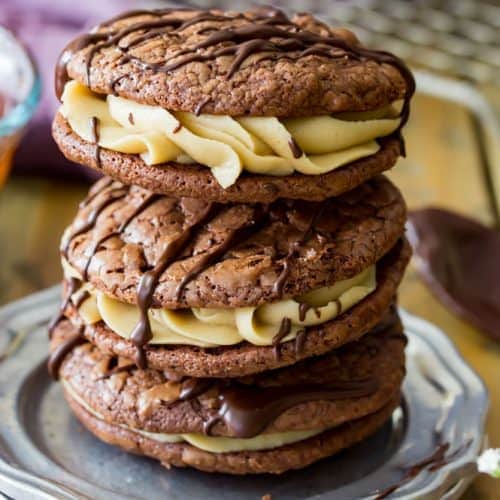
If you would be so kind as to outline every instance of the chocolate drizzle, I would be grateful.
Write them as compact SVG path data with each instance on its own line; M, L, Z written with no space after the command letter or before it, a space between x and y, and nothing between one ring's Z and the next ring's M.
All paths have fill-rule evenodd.
M200 101L197 105L195 109L195 115L198 116L200 115L203 109L210 100L210 97L206 96L205 98Z
M278 361L280 358L280 344L283 339L291 332L292 324L290 318L284 317L281 322L279 330L277 334L273 337L272 342L274 350L275 357Z
M337 315L340 315L342 312L342 304L339 298L336 298L334 301L337 307Z
M215 384L211 379L189 378L182 383L181 388L179 395L179 401L189 401L206 392L210 388Z
M96 167L100 169L101 167L100 148L99 144L100 136L99 128L101 123L97 117L94 116L90 118L91 123L92 141L95 146L95 159Z
M372 378L365 379L340 381L322 385L311 384L263 387L257 387L234 382L224 388L220 388L218 397L221 404L217 414L204 423L204 432L209 435L213 427L217 422L222 421L228 426L234 436L240 438L250 438L262 433L276 418L290 408L307 402L323 400L328 401L335 401L354 398L360 398L369 396L376 392L379 386L378 381Z
M140 320L133 330L130 338L137 348L136 363L140 368L145 368L147 363L143 347L152 337L151 328L148 314L148 310L151 306L155 290L161 276L169 266L183 251L189 242L191 236L198 227L203 226L214 216L214 211L217 211L216 205L207 204L200 212L193 214L193 222L186 227L175 239L168 243L158 261L151 270L145 272L141 278L137 290L137 302L140 312Z
M112 376L116 374L122 373L126 373L130 372L134 369L136 365L133 363L129 363L127 364L114 366L105 371L97 380L103 380Z
M90 45L98 41L103 39L103 35L96 33L87 33L89 34L84 34L71 41L64 49L58 59L55 70L55 93L59 101L61 100L65 85L70 79L67 70L67 65L76 53Z
M88 290L84 290L80 293L79 293L75 300L73 302L74 307L77 309L90 297L90 292L89 294Z
M311 237L317 223L320 220L327 205L328 200L324 200L317 208L316 211L309 215L309 222L306 227L306 230L301 233L298 238L297 238L289 244L289 249L283 261L281 272L274 284L273 288L273 292L279 296L283 296L283 289L289 274L290 265L290 261L296 254L304 243Z
M296 141L293 137L291 137L288 143L289 146L292 153L293 157L297 159L301 157L303 155L303 151L302 150Z
M275 60L284 58L296 61L304 57L313 56L332 59L347 58L358 60L366 59L393 66L399 71L406 83L405 97L401 113L401 121L396 133L400 138L404 155L404 146L399 131L408 119L410 99L416 89L413 76L402 60L387 52L369 49L344 38L333 32L326 36L300 29L283 12L276 9L260 9L248 14L238 14L230 16L215 14L209 11L192 11L196 14L190 19L185 20L175 14L174 10L165 9L158 11L133 11L122 15L97 27L94 32L79 37L66 47L59 59L56 71L56 95L60 98L65 84L68 80L67 65L76 52L86 48L85 59L87 84L90 88L91 78L90 69L93 58L102 49L113 47L123 54L117 64L133 63L144 70L160 73L170 73L192 62L208 62L222 56L233 56L233 60L225 76L229 79L237 72L245 61L253 54L262 53L260 60L267 59ZM148 40L168 34L177 34L201 22L217 22L235 19L245 19L248 23L225 29L206 28L198 33L208 33L205 39L190 47L181 49L165 58L161 63L150 63L128 53L130 49ZM113 22L148 14L152 19L132 23L120 29L112 28ZM126 44L121 43L124 37L140 33ZM296 158L300 150L291 144L292 153ZM127 74L116 78L110 85L112 92L116 82ZM202 108L208 101L201 101L196 113L200 113Z
M374 500L381 500L389 496L423 471L434 472L445 465L452 459L456 458L465 452L469 447L472 441L468 441L449 454L450 445L449 441L438 444L435 450L432 454L416 463L403 467L404 474L401 480L397 483L388 487L377 494Z
M83 330L83 326L80 326L76 333L71 336L58 345L56 349L50 354L47 365L50 376L56 381L59 377L59 370L66 356L77 346L86 342L86 341L82 334Z
M67 256L70 245L74 238L92 229L95 225L100 214L109 206L113 203L125 197L128 191L123 187L113 188L111 187L107 192L103 192L103 199L92 209L87 218L82 224L77 225L70 234L62 248L61 251L64 256Z
M213 252L207 252L190 271L186 273L177 287L175 297L179 300L187 284L194 279L216 261L229 251L234 244L245 240L260 229L263 222L267 220L268 213L268 206L256 206L254 213L254 218L244 223L239 227L230 231L224 242L217 247Z
M103 195L102 199L91 211L85 222L74 229L61 249L62 254L67 257L68 250L72 240L77 236L93 229L101 212L113 203L125 197L128 192L126 188L120 185L120 187L113 187L113 179L105 178L100 186L80 204L80 208L86 207L101 194ZM132 221L151 205L161 198L161 195L151 194L146 196L136 209L123 221L117 229L103 236L94 242L88 254L87 259L83 267L82 272L83 279L87 281L88 275L88 268L93 257L101 245L112 237L121 235Z
M113 179L109 177L104 177L98 181L94 184L89 192L89 194L79 205L80 209L85 207L89 205L96 197L113 184Z

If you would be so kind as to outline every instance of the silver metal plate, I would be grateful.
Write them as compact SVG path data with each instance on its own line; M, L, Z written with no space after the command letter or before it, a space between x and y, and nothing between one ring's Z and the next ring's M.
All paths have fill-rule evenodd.
M407 350L407 375L404 385L404 404L394 412L392 420L371 438L353 448L301 471L288 473L281 476L237 477L178 469L166 470L152 460L130 455L98 441L73 418L63 399L60 386L49 379L45 367L47 344L46 323L56 310L61 290L55 287L0 308L0 492L15 498L78 498L109 499L139 498L156 499L257 499L269 493L275 499L334 498L338 500L374 498L376 493L400 482L410 466L429 458L441 443L449 443L445 461L431 461L416 475L391 494L389 498L457 498L476 473L474 462L482 448L488 397L483 383L464 361L444 333L423 320L401 312L409 342Z

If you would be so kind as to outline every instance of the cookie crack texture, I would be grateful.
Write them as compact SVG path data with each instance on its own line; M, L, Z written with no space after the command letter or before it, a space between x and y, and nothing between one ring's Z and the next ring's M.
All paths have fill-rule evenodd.
M90 194L91 199L84 203L73 224L62 240L67 262L82 274L86 268L89 282L97 289L125 302L137 303L134 292L146 269L157 266L165 249L189 230L191 235L159 274L151 305L173 309L185 307L227 307L254 306L285 298L296 297L310 290L353 277L377 261L394 246L404 229L405 206L397 189L381 176L343 196L319 202L280 200L270 204L227 205L185 198L180 201L163 195L137 212L151 193L136 186L126 188L126 197L107 206L104 202L114 189L122 189L119 182L97 184ZM95 219L95 226L70 238L75 229L87 223L91 214L104 205ZM191 223L205 213L210 214L198 225L190 229ZM308 280L302 280L303 272L307 271Z
M388 53L371 50L359 44L354 35L346 30L329 29L310 16L299 16L289 19L280 11L233 13L194 10L184 11L167 10L133 13L99 26L91 33L81 36L68 45L59 62L56 81L59 94L69 77L76 79L100 93L114 93L147 104L156 104L171 110L197 112L232 115L303 116L344 111L363 111L386 105L403 97L408 103L414 88L412 76L402 61ZM408 113L404 107L403 122Z

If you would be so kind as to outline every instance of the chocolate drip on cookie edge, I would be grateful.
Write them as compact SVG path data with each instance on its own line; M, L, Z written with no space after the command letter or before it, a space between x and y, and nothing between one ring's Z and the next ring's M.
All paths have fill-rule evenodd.
M273 337L272 342L273 345L275 358L278 360L280 359L280 344L283 339L290 333L292 325L290 318L284 317L281 322L279 330L277 334Z
M133 362L128 364L115 366L111 368L109 368L97 379L100 380L106 379L114 375L121 373L127 373L132 371L136 366Z
M109 187L115 182L111 177L103 177L93 185L89 191L89 193L85 199L80 202L79 207L80 209L84 207L89 205L96 197Z
M288 143L291 151L294 158L298 159L299 158L303 155L303 151L302 150L294 138L292 137Z
M83 290L78 295L73 302L74 308L79 309L84 302L90 297L91 297L90 292L87 290Z
M326 208L328 200L323 200L317 207L316 211L309 215L309 220L305 230L301 232L297 238L289 243L288 251L283 261L283 265L282 270L273 287L274 292L279 296L283 295L284 287L290 271L290 261L299 250L302 245L311 237L316 227L317 222L321 219Z
M100 147L99 143L100 137L100 132L99 130L100 126L100 122L97 117L93 116L91 119L91 123L92 141L95 146L95 161L97 169L101 169Z
M66 356L77 346L86 342L86 340L83 336L83 325L74 334L58 345L56 349L50 354L47 365L48 371L50 375L54 380L58 380L59 376L59 370Z
M313 309L315 313L317 318L320 318L321 314L318 308L315 307L307 303L304 302L299 304L299 319L302 323L305 319L308 311L312 309ZM338 302L337 305L338 307Z
M72 296L82 285L82 281L75 277L71 277L68 281L68 288L64 299L56 315L52 319L49 324L48 328L49 337L50 339L55 328L64 317L65 310L68 306Z

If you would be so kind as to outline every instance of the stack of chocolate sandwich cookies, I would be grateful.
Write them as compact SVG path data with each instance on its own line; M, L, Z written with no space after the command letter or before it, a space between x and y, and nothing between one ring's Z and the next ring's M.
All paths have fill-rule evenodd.
M350 31L331 29L305 13L290 19L279 10L261 9L243 13L169 9L130 12L108 21L67 45L56 70L56 89L62 103L53 123L53 134L64 155L107 174L93 186L61 241L64 299L51 327L50 373L61 381L69 406L86 427L102 440L160 460L162 464L237 474L278 473L305 466L354 444L381 428L398 405L404 370L404 334L393 302L411 252L404 237L406 208L398 189L379 173L390 168L404 151L401 128L407 120L414 82L406 66L391 54L365 49Z

